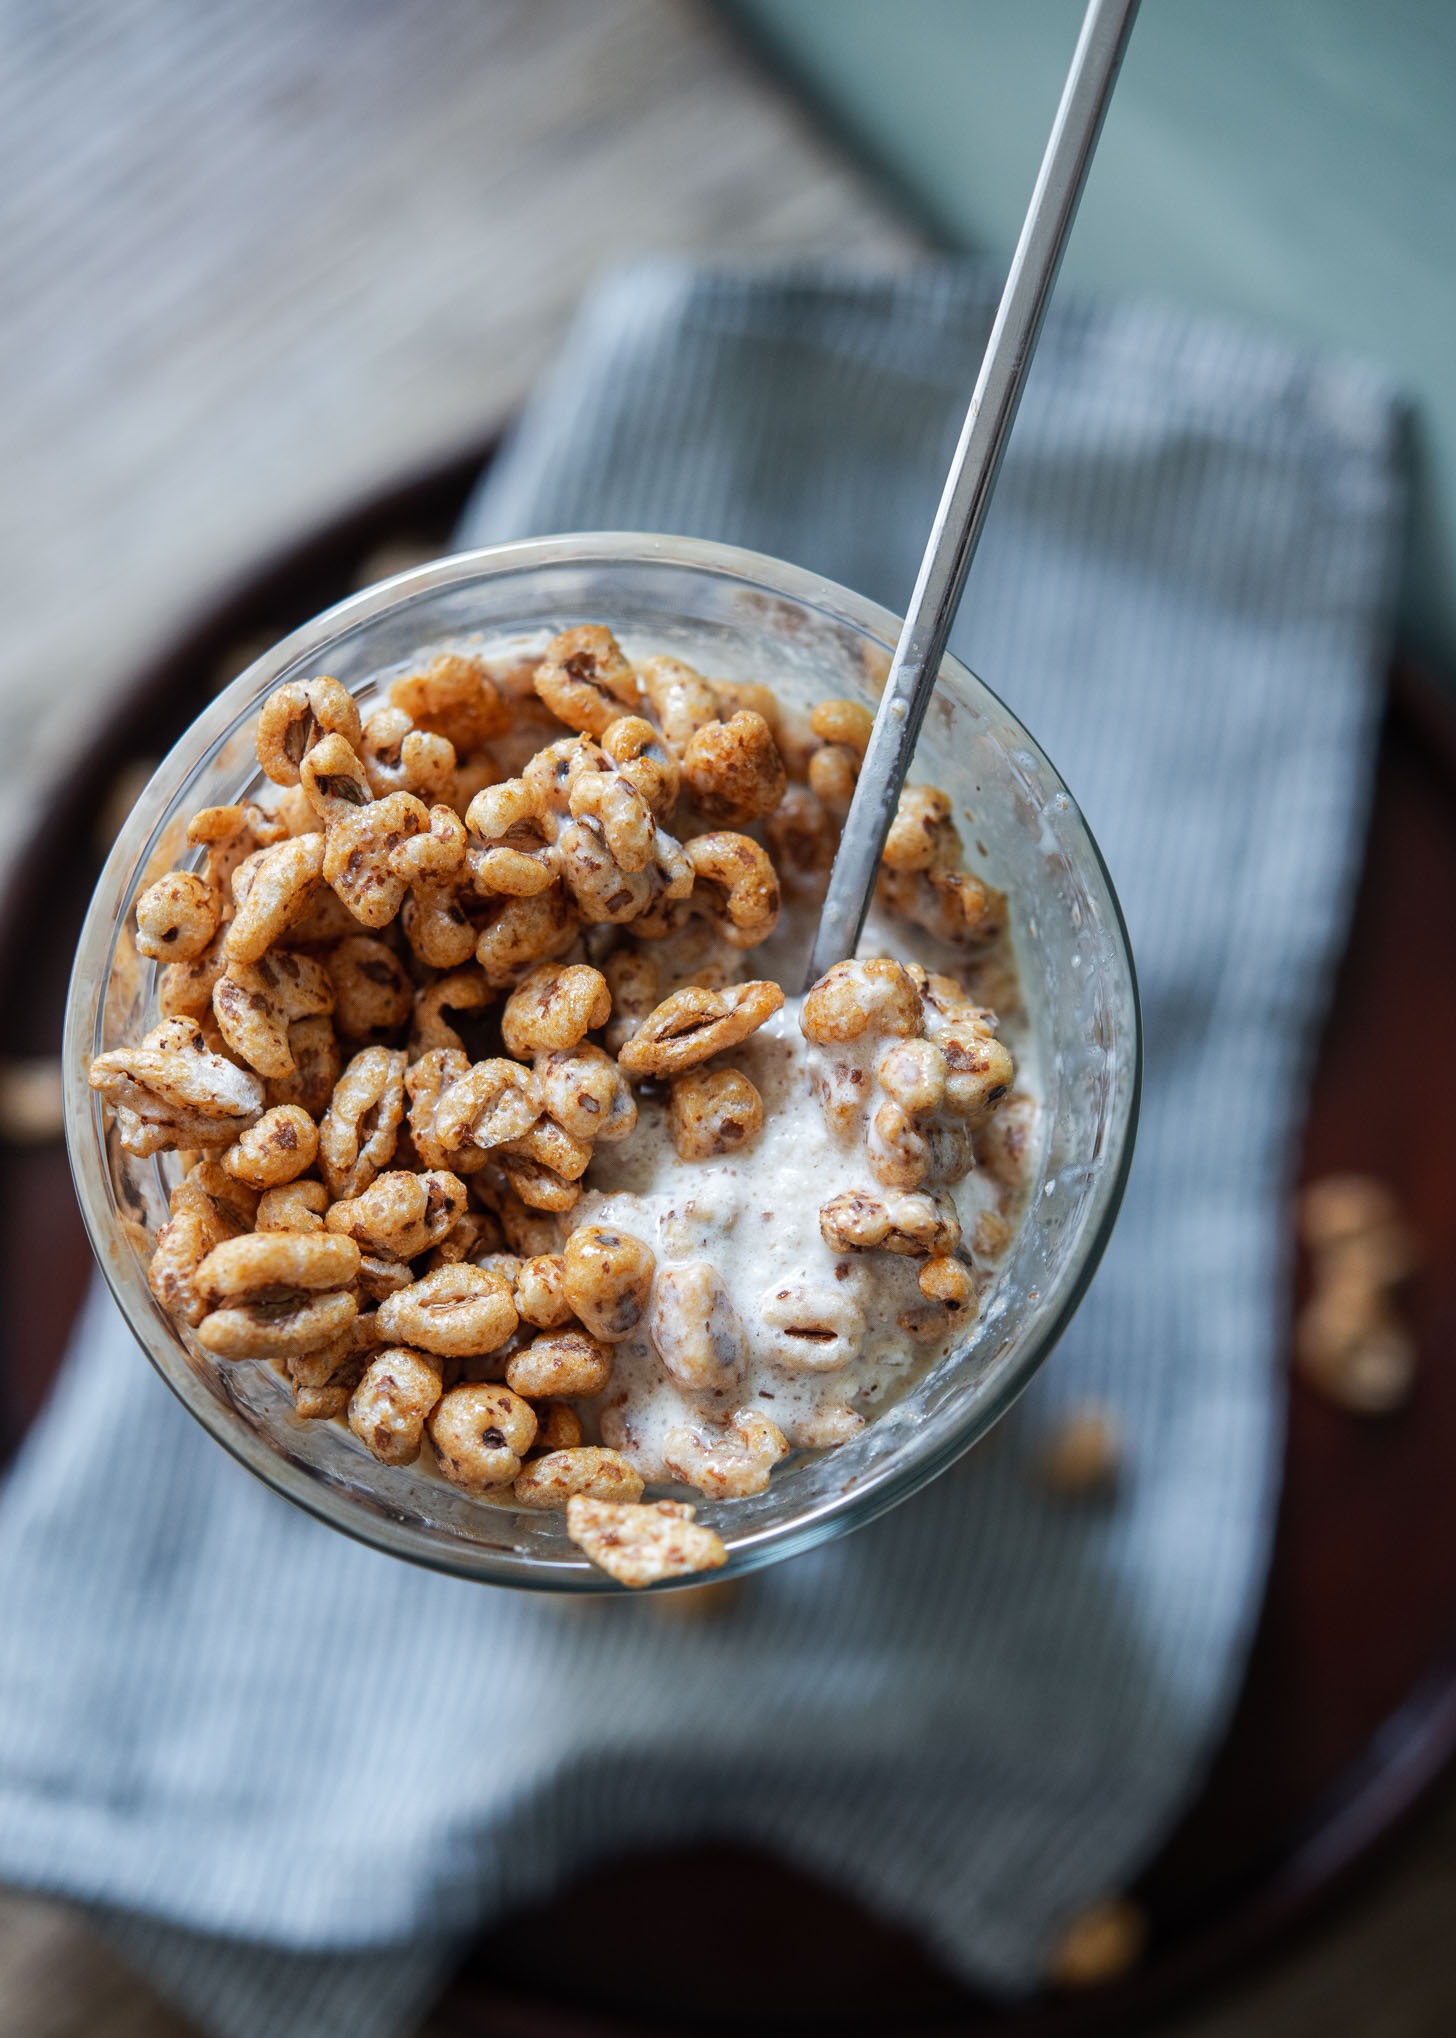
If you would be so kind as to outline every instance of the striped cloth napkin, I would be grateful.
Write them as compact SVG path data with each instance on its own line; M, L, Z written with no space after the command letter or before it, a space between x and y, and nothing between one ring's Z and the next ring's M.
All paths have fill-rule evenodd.
M1057 1356L990 1445L886 1520L757 1579L720 1620L674 1624L637 1601L581 1610L420 1574L331 1535L247 1478L168 1399L101 1296L93 1297L60 1386L0 1500L0 1876L104 1905L109 1930L213 2032L378 2038L406 2029L467 1931L611 1850L712 1833L766 1844L913 1926L956 1971L1009 1993L1033 1986L1065 1917L1137 1873L1195 1791L1236 1695L1269 1552L1282 1427L1279 1334L1287 1278L1284 1203L1306 1072L1352 892L1374 746L1400 501L1393 399L1364 368L1199 318L1062 299L1051 314L954 644L1044 741L1086 809L1120 887L1141 969L1149 1049L1142 1136L1123 1216L1100 1275ZM890 280L805 268L722 274L661 263L602 289L465 520L468 543L574 528L649 528L726 539L779 554L903 607L994 307L997 279L973 265L933 265ZM1118 1410L1129 1461L1115 1505L1082 1511L1051 1501L1027 1469L1058 1409L1092 1397Z

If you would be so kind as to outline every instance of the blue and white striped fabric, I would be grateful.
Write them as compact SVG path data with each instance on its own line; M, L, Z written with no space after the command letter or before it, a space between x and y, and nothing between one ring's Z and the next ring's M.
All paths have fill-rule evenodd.
M1363 368L1198 319L1064 300L1050 317L955 643L1045 742L1085 807L1120 887L1141 968L1149 1048L1142 1140L1122 1220L1101 1274L1051 1367L989 1446L891 1518L760 1578L720 1620L681 1624L635 1601L577 1609L421 1575L332 1536L246 1478L173 1405L100 1298L93 1301L62 1385L0 1502L0 1876L148 1915L110 1928L215 2032L381 2037L405 2027L461 1933L606 1851L684 1835L732 1834L771 1845L915 1927L963 1975L1012 1992L1034 1983L1059 1922L1138 1871L1186 1804L1226 1721L1259 1603L1277 1488L1286 1188L1310 1053L1350 901L1370 774L1399 511L1395 405ZM994 307L995 279L976 267L936 264L889 281L807 269L723 275L665 264L633 272L600 292L466 521L469 542L581 527L678 530L776 552L902 607ZM1130 1476L1108 1511L1059 1509L1027 1477L1026 1459L1056 1407L1092 1395L1116 1404L1130 1444Z

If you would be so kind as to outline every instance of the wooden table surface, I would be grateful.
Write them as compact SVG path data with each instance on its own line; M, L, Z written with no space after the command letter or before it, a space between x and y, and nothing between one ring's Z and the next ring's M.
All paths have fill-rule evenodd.
M75 0L53 11L0 0L0 474L0 584L8 625L0 652L0 854L85 725L87 707L238 566L356 494L506 417L549 357L574 303L595 273L640 251L849 251L878 262L913 258L917 236L690 0L435 0L428 10L351 0L233 0L202 10L187 0ZM1267 1971L1165 2028L1169 2038L1431 2038L1456 2028L1456 1801L1447 1801L1341 1915ZM60 1905L0 1892L0 2033L23 2038L178 2038L189 2029Z

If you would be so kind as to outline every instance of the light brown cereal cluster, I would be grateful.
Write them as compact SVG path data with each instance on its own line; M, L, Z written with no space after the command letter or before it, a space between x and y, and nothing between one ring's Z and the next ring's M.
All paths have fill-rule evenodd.
M955 1322L973 1319L980 1301L951 1190L976 1164L975 1135L989 1127L1015 1076L1013 1059L996 1035L994 1014L976 1005L956 979L885 958L836 964L807 994L801 1016L801 1031L822 1052L816 1075L826 1115L847 1136L863 1135L868 1183L832 1196L820 1209L820 1232L832 1251L850 1254L881 1250L922 1262L917 1281L923 1301L900 1313L899 1326L912 1339L939 1340ZM984 1235L976 1242L984 1252L994 1241Z
M129 1153L177 1153L180 1169L150 1267L156 1299L213 1359L269 1363L289 1385L299 1418L340 1420L384 1467L427 1461L460 1490L528 1510L564 1509L571 1537L620 1583L641 1585L722 1564L724 1545L679 1502L645 1501L642 1470L599 1438L598 1409L624 1349L650 1332L663 1372L701 1414L669 1431L662 1456L670 1478L716 1499L759 1493L791 1446L764 1412L742 1405L748 1340L719 1272L706 1260L660 1269L649 1241L619 1226L573 1219L589 1171L635 1134L642 1086L687 1165L751 1150L765 1124L765 1100L749 1074L725 1061L783 1006L784 989L749 965L779 924L782 885L810 894L827 874L870 733L870 713L852 701L823 702L806 721L757 684L714 682L670 656L632 664L608 629L589 623L556 636L533 665L508 671L450 652L395 680L369 712L330 676L281 686L262 704L255 739L271 800L202 810L187 829L196 866L159 875L136 898L136 949L159 964L160 1021L139 1044L98 1056L89 1072ZM881 960L840 966L816 987L803 1008L830 1122L864 1140L865 1187L824 1204L820 1224L834 1251L914 1257L924 1305L899 1321L916 1338L977 1307L951 1193L1013 1077L990 1017L954 979ZM948 800L921 787L905 794L886 855L883 889L890 907L969 952L1003 924L1003 902L964 868ZM798 1286L771 1295L763 1310L791 1374L841 1367L865 1335L864 1311L849 1291ZM793 1434L817 1447L847 1440L864 1419L842 1402L801 1420ZM984 1164L1018 1177L1014 1129Z
M1309 1184L1300 1197L1300 1233L1310 1255L1311 1291L1296 1324L1295 1355L1303 1376L1331 1401L1355 1414L1386 1414L1408 1401L1416 1379L1416 1347L1395 1306L1398 1290L1416 1268L1415 1244L1391 1192L1373 1177L1351 1174L1326 1176Z

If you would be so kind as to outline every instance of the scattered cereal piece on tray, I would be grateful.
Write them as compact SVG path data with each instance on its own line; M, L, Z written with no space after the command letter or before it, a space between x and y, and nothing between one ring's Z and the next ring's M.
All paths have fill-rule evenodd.
M1119 1426L1110 1411L1093 1403L1064 1412L1045 1438L1035 1461L1038 1481L1049 1494L1068 1499L1108 1499L1115 1491L1122 1471L1123 1451Z
M1414 1343L1395 1312L1394 1293L1416 1265L1416 1246L1390 1189L1374 1178L1356 1174L1327 1175L1307 1185L1299 1199L1299 1228L1312 1260L1312 1289L1295 1325L1295 1362L1303 1378L1334 1405L1355 1414L1384 1415L1406 1404L1417 1373Z
M1097 1902L1071 1920L1053 1947L1049 1962L1049 1977L1055 1986L1067 1991L1104 1987L1128 1973L1141 1959L1148 1941L1148 1921L1140 1907L1124 1897Z
M64 1128L62 1066L58 1058L11 1059L0 1063L0 1140L13 1145L38 1144L61 1138Z

